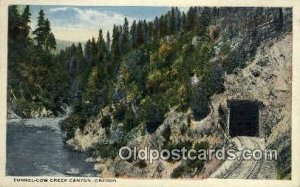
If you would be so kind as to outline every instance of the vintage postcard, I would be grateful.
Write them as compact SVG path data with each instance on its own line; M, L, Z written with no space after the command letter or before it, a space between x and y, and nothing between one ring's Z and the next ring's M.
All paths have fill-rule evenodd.
M1 0L1 143L1 172L0 186L99 186L125 186L138 185L142 186L223 185L237 186L246 185L299 186L299 127L299 101L299 65L297 61L299 38L299 3L295 1L256 1L246 3L242 1L216 2L171 2L113 1L109 2L99 1L84 2L74 1L5 1Z

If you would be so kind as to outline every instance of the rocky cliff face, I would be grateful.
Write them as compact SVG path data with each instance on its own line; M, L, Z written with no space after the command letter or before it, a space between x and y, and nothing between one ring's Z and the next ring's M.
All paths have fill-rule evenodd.
M290 158L291 150L291 125L292 71L292 34L288 33L275 39L272 39L261 45L256 52L256 55L253 60L246 63L247 64L245 68L238 71L234 74L227 75L225 81L225 92L219 95L212 96L212 102L214 107L215 115L214 119L218 119L222 127L222 122L226 121L226 116L221 116L219 111L225 111L221 113L226 113L227 108L226 104L228 100L236 99L243 100L262 101L264 106L261 110L260 118L260 129L263 129L263 132L266 143L266 147L270 148L274 148L278 150L279 157L277 169L282 172L283 175L290 173L291 162Z
M230 40L232 51L231 59L229 60L241 65L247 57L253 56L254 53L259 45L264 41L269 38L273 38L279 35L284 32L290 31L292 27L292 13L290 8L227 8L222 8L219 13L220 17L219 24L221 28L225 28L222 34Z

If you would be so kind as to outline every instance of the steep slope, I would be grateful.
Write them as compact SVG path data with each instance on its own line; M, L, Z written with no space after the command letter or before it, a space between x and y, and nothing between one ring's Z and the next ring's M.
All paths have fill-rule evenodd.
M280 177L289 176L291 169L291 118L291 102L292 80L292 34L288 33L278 38L270 40L265 44L260 47L253 61L249 62L245 68L235 74L226 76L225 81L226 90L223 94L213 96L213 105L216 111L226 111L226 101L232 99L241 99L262 101L264 105L261 115L261 122L262 127L265 131L265 146L269 149L277 149L279 158L277 161L276 171L274 171L275 167L272 167L272 162L266 162L261 165L261 172L257 172L257 178L270 178L270 166L273 170L273 178L277 171ZM226 118L218 113L216 118L221 122L225 122ZM223 175L213 174L213 177L222 177L226 174L223 170ZM228 164L226 161L224 165Z
M266 141L266 147L279 148L279 160L277 164L277 171L283 172L277 177L288 176L290 172L290 146L290 109L291 101L287 102L291 97L291 46L292 37L291 33L283 34L289 29L290 23L289 11L284 11L284 24L278 27L276 10L251 9L230 11L225 8L219 13L227 18L234 18L229 24L228 20L219 19L217 25L207 28L212 31L222 25L227 25L220 32L220 36L216 38L211 37L210 42L202 41L198 36L179 34L168 36L161 39L158 52L142 49L129 53L128 57L121 66L120 76L115 84L113 94L116 102L101 109L97 115L88 119L86 124L74 130L74 134L66 142L75 149L81 151L92 150L96 161L95 168L104 177L116 176L125 177L184 177L207 178L222 164L219 160L214 159L210 161L172 161L158 160L151 164L141 161L123 161L117 156L119 148L126 145L142 148L146 146L158 149L166 149L179 148L185 146L189 148L217 148L226 147L231 141L227 134L226 123L227 100L237 99L244 100L261 101L264 107L261 113L261 120L260 125L264 130L263 137ZM144 96L150 93L159 92L160 96L176 94L185 89L184 85L177 88L176 81L169 78L184 70L185 64L189 64L188 85L194 88L206 81L206 91L213 91L207 102L202 94L204 88L194 90L190 95L182 97L181 101L193 94L199 94L195 101L201 115L200 119L195 117L195 109L192 102L188 111L180 110L174 105L162 116L157 108L161 103L147 107L147 115L154 119L155 125L154 131L150 132L144 120L125 129L127 125L135 122L131 116L138 116L138 112L149 97ZM202 64L219 64L212 67L213 71L209 71L209 78L205 80L205 73L201 75ZM141 92L140 87L127 80L128 74L130 79L135 79L146 85L146 92ZM230 39L227 38L233 33L229 28L233 25L238 34ZM174 61L165 61L175 50L177 55ZM254 178L268 178L262 173L256 172ZM153 97L154 102L171 98L167 97ZM143 65L146 69L146 82L141 73ZM246 14L252 17L244 21L238 18ZM204 49L211 49L212 55L207 57ZM221 66L227 68L225 77L222 76ZM150 52L149 66L145 64L146 56ZM261 167L263 171L267 169L268 163ZM170 63L167 67L159 69L165 63ZM181 53L187 56L187 58L180 58ZM255 20L258 14L261 21ZM132 110L132 113L127 113L126 109ZM230 45L229 53L225 48ZM145 97L138 101L136 97ZM181 69L175 69L178 64ZM171 82L171 88L166 90ZM272 165L274 175L276 171ZM284 133L278 135L283 129ZM80 121L75 117L75 122ZM221 89L217 92L213 89ZM72 125L71 119L68 125ZM176 66L170 70L168 68ZM128 121L124 120L128 116Z
M264 102L264 109L262 113L262 120L261 124L266 130L265 135L266 147L271 148L275 148L279 150L279 159L276 170L274 162L267 162L261 163L259 171L255 171L255 175L251 175L251 177L258 178L274 178L275 172L282 171L283 176L288 175L290 171L290 152L291 112L290 108L291 104L291 77L292 35L289 33L278 38L272 39L263 44L259 47L253 60L248 62L244 69L237 70L235 74L225 75L225 92L212 97L211 113L204 119L200 121L193 120L191 112L181 113L171 110L165 117L164 121L154 134L148 134L144 135L144 126L140 126L126 135L112 126L110 130L113 136L107 136L105 129L101 127L102 116L95 121L91 121L84 131L77 130L74 138L67 142L78 150L92 149L97 148L99 152L113 148L105 147L103 143L107 142L111 145L117 145L121 143L123 139L127 139L127 145L134 146L142 148L146 146L154 148L166 148L170 145L187 145L194 147L201 142L207 142L211 148L226 146L226 142L227 136L222 133L227 131L222 123L226 120L220 111L226 111L226 103L228 99L235 99L258 100ZM207 161L204 166L194 170L190 163L183 161L175 162L171 162L160 160L150 164L143 165L138 162L132 162L122 161L118 158L104 158L96 164L95 168L101 172L101 176L154 177L172 177L176 176L179 169L179 175L183 177L189 177L204 178L209 176L221 163L217 160ZM240 175L231 175L238 178L243 177ZM272 169L273 177L270 176L270 168ZM117 154L117 149L110 154ZM201 165L204 163L197 163Z

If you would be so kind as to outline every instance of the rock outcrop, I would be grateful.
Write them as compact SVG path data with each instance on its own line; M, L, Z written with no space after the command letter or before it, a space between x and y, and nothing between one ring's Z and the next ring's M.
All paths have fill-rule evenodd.
M260 118L260 124L264 130L264 138L266 142L266 147L269 148L277 149L279 158L277 168L278 172L282 172L283 175L289 175L291 167L291 125L292 71L292 34L288 33L278 38L270 40L259 47L253 61L248 62L245 68L238 71L234 74L227 75L225 79L225 92L221 94L212 96L212 102L215 113L214 119L222 122L226 121L225 116L220 115L219 111L227 111L226 104L227 100L235 99L244 100L253 100L263 102L264 106L261 112Z

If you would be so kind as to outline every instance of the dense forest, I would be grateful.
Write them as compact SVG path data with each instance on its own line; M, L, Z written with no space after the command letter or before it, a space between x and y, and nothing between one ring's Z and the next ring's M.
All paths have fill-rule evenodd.
M45 16L45 15L42 9L39 13L37 29L31 31L30 24L31 18L30 7L26 6L21 12L20 7L14 6L9 6L8 35L8 98L8 105L12 107L14 112L22 117L31 117L31 111L39 111L43 108L52 111L54 115L60 115L63 111L62 105L68 104L68 93L65 91L69 89L70 79L65 69L64 65L57 55L53 53L56 47L55 37L51 31L50 21Z
M243 65L242 63L234 60L237 54L232 52L228 41L237 33L232 26L226 35L222 36L224 42L219 43L220 27L216 25L219 19L219 8L197 7L190 7L186 13L174 7L166 14L156 18L152 21L136 20L130 25L126 17L123 25L114 25L112 33L104 33L100 28L98 38L92 38L84 44L73 45L61 51L57 55L54 51L56 47L55 37L51 31L51 25L43 10L39 12L37 28L32 31L29 25L31 18L30 7L21 8L17 6L10 6L9 10L8 79L8 102L12 107L15 113L23 117L30 117L33 110L41 111L45 109L55 116L63 114L66 106L72 106L72 113L65 121L63 127L68 133L68 137L72 137L75 129L84 127L88 120L97 115L107 106L114 116L104 118L103 127L109 128L112 121L124 123L124 128L127 132L139 124L144 123L148 132L154 132L164 119L164 114L175 106L178 111L192 110L195 119L201 119L209 113L209 97L215 93L223 92L223 78L225 73L232 73L234 69ZM277 28L282 28L283 17L282 10L278 11ZM248 20L248 24L258 24L252 20ZM253 28L252 32L253 36L257 31Z
M69 62L69 73L76 78L73 82L73 88L76 87L76 96L73 102L73 113L65 122L65 128L69 129L72 137L72 132L79 127L83 128L86 120L98 115L102 108L108 106L112 110L113 120L117 122L122 122L125 131L129 131L139 124L144 123L148 132L154 132L164 119L164 114L171 108L176 106L178 110L183 111L191 107L196 117L201 118L209 113L208 98L214 93L222 92L223 87L222 82L224 71L223 65L226 64L226 56L229 51L228 46L222 46L220 57L212 62L214 42L218 37L218 28L210 28L210 34L208 27L214 20L212 18L217 16L217 9L204 9L201 13L199 8L191 8L186 15L173 7L170 12L148 23L144 20L134 21L130 27L126 18L123 25L115 25L112 34L112 42L108 32L105 40L101 29L97 39L92 38L86 42L83 53L81 44L69 48L61 53L59 57ZM193 74L200 78L202 83L195 87L190 84L190 78ZM109 128L111 123L111 117L103 118L103 127ZM199 35L199 38L194 38L195 45L188 45L195 35Z
M29 6L9 6L8 35L8 83L7 96L8 108L20 117L26 118L40 116L59 116L65 114L67 107L71 107L71 112L61 125L62 129L66 132L66 140L71 140L78 129L84 130L89 122L101 119L99 124L105 131L107 137L115 137L113 129L117 129L128 135L136 129L144 128L144 133L153 134L164 121L168 112L172 109L184 113L191 112L193 120L198 121L206 117L211 111L211 95L224 92L224 78L226 74L234 74L245 66L246 61L254 57L257 48L261 42L272 36L276 36L291 29L289 20L284 18L289 12L285 14L282 8L228 8L206 7L191 7L185 12L176 7L171 8L166 14L156 17L152 21L140 20L134 20L131 24L126 17L122 25L114 25L112 32L104 33L100 27L98 38L92 38L84 43L74 44L59 52L56 49L56 39L51 30L51 24L43 10L39 11L37 26L33 31L30 27L31 15ZM95 148L94 153L102 158L110 158L115 156L118 148L128 143L125 137L119 144L113 144ZM203 163L192 163L186 168L180 168L173 172L174 177L179 177L182 172L192 173L193 167L203 167ZM162 133L166 140L164 147L170 148L178 146L192 146L191 142L181 142L177 145L169 143L170 129ZM209 146L206 142L202 142L196 146L204 148ZM187 128L181 130L187 133Z
M73 131L79 127L83 128L87 120L96 115L106 106L114 106L113 116L116 121L124 122L124 129L129 130L144 121L149 132L153 132L164 119L164 114L171 108L176 106L178 110L184 111L191 107L196 118L203 118L209 111L208 101L210 96L223 90L222 80L225 69L230 66L226 61L230 49L228 45L222 45L220 55L213 61L209 60L214 56L214 45L219 36L219 31L217 27L209 26L214 23L218 15L218 9L192 7L185 13L176 8L172 8L167 14L155 18L154 21L136 20L130 26L126 17L123 25L115 25L112 34L99 31L99 37L90 39L84 44L72 45L58 54L54 53L56 43L49 21L41 9L39 13L37 28L31 33L29 25L31 14L28 6L22 11L16 6L11 6L9 10L9 80L9 101L14 101L14 109L17 114L26 117L30 117L30 111L44 107L55 115L63 114L63 106L72 105L73 113L67 119L64 126L72 136ZM190 83L191 76L195 76L200 83L194 87ZM111 122L108 118L102 125L109 127Z

